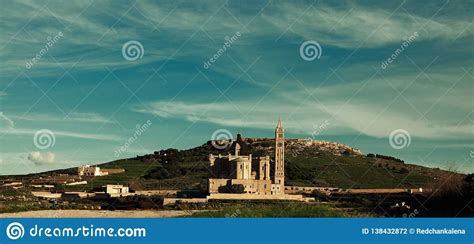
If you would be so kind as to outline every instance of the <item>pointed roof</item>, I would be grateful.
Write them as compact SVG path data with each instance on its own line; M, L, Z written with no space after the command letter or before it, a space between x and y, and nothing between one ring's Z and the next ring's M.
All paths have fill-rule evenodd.
M283 128L280 116L278 120L277 127L275 128Z

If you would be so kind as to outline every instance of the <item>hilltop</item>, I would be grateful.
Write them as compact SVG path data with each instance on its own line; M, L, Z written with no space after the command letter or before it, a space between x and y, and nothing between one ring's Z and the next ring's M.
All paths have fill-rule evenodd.
M448 176L451 172L406 163L399 159L388 156L373 154L364 155L359 150L346 145L333 142L305 139L286 139L285 166L287 185L304 186L327 186L345 188L407 188L430 187L438 181ZM72 190L90 190L106 184L120 184L129 185L133 190L154 189L198 189L205 190L208 176L208 154L228 154L226 149L220 150L213 147L211 141L209 141L200 146L186 150L168 149L162 150L132 158L118 160L98 165L102 168L120 168L125 169L124 173L89 178L87 186L57 186L61 188ZM255 156L264 155L273 155L274 139L270 138L243 138L249 147L250 153ZM19 179L61 174L77 174L77 168L71 168L23 176L4 176L3 179Z

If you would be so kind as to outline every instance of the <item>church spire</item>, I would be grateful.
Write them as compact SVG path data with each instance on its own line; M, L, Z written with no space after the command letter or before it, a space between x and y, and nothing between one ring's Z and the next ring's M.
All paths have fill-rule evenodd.
M277 127L275 128L283 128L281 120L281 118L280 116L278 120Z
M285 180L284 167L284 149L285 145L284 132L283 126L281 120L281 118L279 118L275 132L275 171L274 182L276 189L276 194L280 194L284 193L284 189L285 185L284 180Z

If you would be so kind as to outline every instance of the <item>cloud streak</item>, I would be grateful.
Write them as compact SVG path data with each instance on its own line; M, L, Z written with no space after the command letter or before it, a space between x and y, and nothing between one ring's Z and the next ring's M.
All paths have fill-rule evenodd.
M136 112L152 114L159 117L171 119L180 119L192 122L205 122L228 127L262 129L273 128L275 119L271 120L280 113L285 122L285 127L289 132L301 134L311 134L314 129L327 120L332 124L324 134L331 135L359 134L380 138L387 138L390 132L401 127L410 132L412 136L429 139L442 139L471 138L473 134L471 125L467 124L452 123L444 124L431 121L420 120L416 117L371 105L344 104L331 101L323 104L312 101L306 101L300 100L300 104L288 101L287 105L275 107L271 100L259 104L250 102L206 103L188 103L180 101L173 102L161 101L154 102L145 107L139 107L132 109ZM251 108L255 106L252 110L241 110L238 108Z
M461 19L445 18L434 16L419 16L413 13L406 12L402 5L392 9L384 9L376 7L368 7L351 4L345 7L317 6L309 7L288 3L279 7L279 12L265 15L265 18L281 30L287 30L309 40L318 39L324 44L345 48L377 48L383 46L402 42L404 37L411 35L415 32L420 32L420 40L453 40L460 37L469 35L473 33L472 28L465 28L473 22L469 18ZM299 15L299 19L294 17Z
M94 133L96 134L81 133L68 131L52 130L55 136L60 136L73 138L84 139L94 140L107 141L119 141L123 140L123 137L109 134L104 134ZM0 135L4 136L5 135L33 135L38 131L33 129L17 128L11 128L9 129L0 129Z
M11 118L18 120L34 121L53 122L77 123L96 123L115 124L118 122L106 118L99 114L95 113L72 112L66 117L61 117L57 115L51 114L36 114L30 113L26 115L22 116L14 115L10 115Z

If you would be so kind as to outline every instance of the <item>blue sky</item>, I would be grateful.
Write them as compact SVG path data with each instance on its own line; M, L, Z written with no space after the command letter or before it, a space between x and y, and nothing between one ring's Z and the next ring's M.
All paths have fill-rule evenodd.
M318 1L202 1L198 3L180 1L3 1L0 19L0 146L0 174L20 174L97 163L148 153L165 148L190 148L206 142L216 130L225 129L233 133L241 132L248 137L272 137L278 116L282 117L287 138L312 138L346 143L363 151L392 155L409 162L433 167L454 168L463 172L472 172L474 149L473 111L474 105L473 69L474 31L471 1L394 1L383 3L379 1L348 2ZM300 46L307 41L316 41L321 47L321 57L310 62L300 56ZM143 56L132 62L123 57L122 48L128 41L138 41L143 47ZM389 134L399 129L407 131L411 142L399 150L390 145ZM55 141L45 148L34 144L34 135L44 129L51 131ZM136 134L137 128L149 122L149 126L117 156L117 150ZM218 52L236 33L240 34L223 52ZM218 53L217 59L206 69L203 64ZM385 69L382 63L391 57L396 57ZM395 51L406 43L403 52ZM40 57L36 62L28 64L35 57Z

